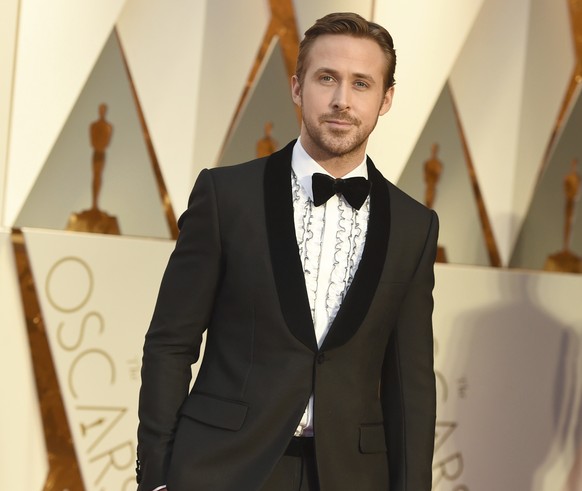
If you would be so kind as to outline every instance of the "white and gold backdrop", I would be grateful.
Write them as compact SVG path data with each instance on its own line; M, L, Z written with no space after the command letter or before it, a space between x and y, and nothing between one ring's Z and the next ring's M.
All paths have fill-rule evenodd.
M150 0L3 0L0 4L0 360L2 400L0 407L0 483L9 490L133 490L141 348L161 276L177 232L175 221L185 206L192 185L200 169L254 158L267 123L272 123L272 143L280 147L299 133L298 115L289 97L289 80L301 33L318 18L331 11L353 10L388 27L394 37L398 55L394 108L379 122L368 151L384 174L422 202L425 198L423 167L436 143L441 167L434 205L441 219L440 243L449 262L436 265L435 347L438 395L433 491L574 491L582 488L582 275L542 271L548 256L564 249L565 202L564 181L582 155L582 1L570 0L176 0L161 2ZM94 153L89 133L103 103L113 132L105 150L98 207L118 220L120 235L66 231L70 215L91 209ZM574 223L568 242L573 254L582 255L582 225Z

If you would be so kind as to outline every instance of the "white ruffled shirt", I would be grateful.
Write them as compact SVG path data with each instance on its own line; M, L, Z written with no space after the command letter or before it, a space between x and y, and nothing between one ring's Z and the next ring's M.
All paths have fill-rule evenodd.
M311 178L312 174L316 172L331 175L309 156L298 139L294 147L292 158L292 188L295 230L318 346L321 346L338 311L352 281L360 261L364 247L367 232L370 203L370 196L359 210L352 208L341 195L334 195L324 204L318 207L314 207ZM296 431L294 436L313 436L313 431L313 394ZM365 157L361 164L342 178L368 177Z

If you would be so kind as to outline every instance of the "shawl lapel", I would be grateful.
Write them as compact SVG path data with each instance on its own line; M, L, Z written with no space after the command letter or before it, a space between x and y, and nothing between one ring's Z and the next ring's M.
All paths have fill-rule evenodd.
M284 149L271 155L266 162L264 178L265 213L268 239L273 271L282 313L289 328L295 337L314 352L318 350L314 329L295 230L294 221L291 182L291 160L293 148L295 141L291 141Z
M281 150L271 155L266 162L264 178L264 186L266 225L273 271L278 295L283 316L290 330L296 338L313 351L318 351L296 236L294 223L291 182L291 162L294 140ZM321 350L328 349L342 345L353 336L363 321L375 294L385 261L390 228L389 197L387 183L369 158L367 164L369 178L371 182L370 213L366 241L361 260L351 285L324 341Z
M322 351L339 346L347 342L356 332L364 320L374 297L383 269L386 257L390 230L390 206L387 182L374 165L370 158L367 159L368 176L371 182L370 199L370 212L365 245L360 262L351 284L345 296L321 348Z

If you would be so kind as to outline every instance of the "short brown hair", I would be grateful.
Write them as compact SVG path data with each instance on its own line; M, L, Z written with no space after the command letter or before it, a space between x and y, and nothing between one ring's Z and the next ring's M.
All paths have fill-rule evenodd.
M384 53L386 60L386 70L384 84L384 90L387 90L395 84L394 76L396 63L396 53L393 44L393 39L387 30L383 27L376 23L368 21L356 13L331 13L316 21L316 23L306 31L303 39L300 44L298 57L296 65L296 75L300 83L303 83L305 61L310 50L316 38L322 35L329 34L341 34L348 35L359 38L369 39L376 42Z

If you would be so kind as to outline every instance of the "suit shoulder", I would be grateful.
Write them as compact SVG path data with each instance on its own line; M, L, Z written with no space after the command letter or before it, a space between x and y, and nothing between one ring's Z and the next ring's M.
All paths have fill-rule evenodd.
M427 207L387 180L390 198L391 222L393 229L398 230L402 233L406 232L416 237L419 241L424 242L427 238L427 233L430 234L431 230L435 230L438 236L439 222L439 218L435 211Z
M246 162L218 167L211 168L209 170L215 179L237 179L259 175L264 172L265 164L268 158L265 157L256 159Z
M410 213L411 212L423 216L430 216L433 212L433 211L392 183L390 181L386 180L390 194L391 206L403 209Z
M368 157L368 166L370 178L375 182L384 182L388 191L390 206L393 214L404 215L410 218L425 219L429 219L436 214L431 210L388 180L374 164L372 160Z
M220 203L223 208L227 205L242 206L251 206L254 202L258 207L262 201L262 191L263 187L266 158L261 158L250 161L234 165L211 168L204 171L210 177L217 202Z

